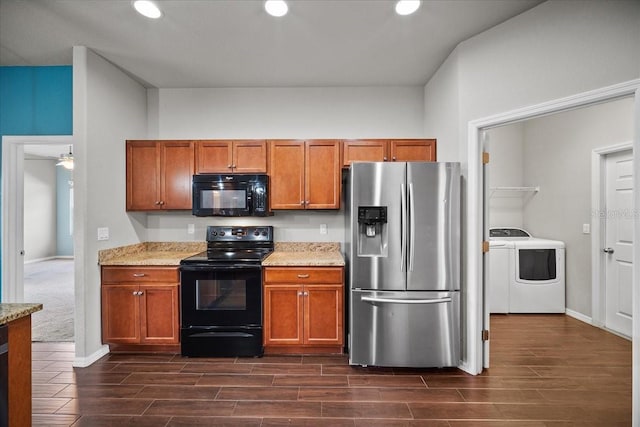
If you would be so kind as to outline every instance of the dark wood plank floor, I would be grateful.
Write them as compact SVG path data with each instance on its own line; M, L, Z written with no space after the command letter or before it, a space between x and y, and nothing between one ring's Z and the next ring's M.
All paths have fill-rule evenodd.
M114 426L374 426L514 426L518 427L549 426L631 426L631 342L563 315L492 315L492 367L479 376L468 375L456 369L390 369L349 367L344 356L270 356L257 359L189 359L171 354L110 354L88 368L72 368L73 343L33 343L33 425Z

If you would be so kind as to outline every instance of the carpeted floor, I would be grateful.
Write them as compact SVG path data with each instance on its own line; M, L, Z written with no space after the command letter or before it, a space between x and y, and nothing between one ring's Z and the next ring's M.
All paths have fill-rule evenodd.
M32 341L55 342L74 341L74 265L72 259L53 259L24 265L24 302L43 303L43 310L32 315Z

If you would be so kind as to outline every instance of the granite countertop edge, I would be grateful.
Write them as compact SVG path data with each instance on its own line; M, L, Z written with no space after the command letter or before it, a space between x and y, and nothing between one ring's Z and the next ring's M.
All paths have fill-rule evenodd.
M43 305L40 303L0 303L0 325L2 325L22 318L32 314L43 309Z

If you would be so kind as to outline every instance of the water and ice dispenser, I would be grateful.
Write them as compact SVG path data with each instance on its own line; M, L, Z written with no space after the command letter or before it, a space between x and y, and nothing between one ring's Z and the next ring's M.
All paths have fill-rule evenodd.
M358 256L387 256L387 206L358 206Z

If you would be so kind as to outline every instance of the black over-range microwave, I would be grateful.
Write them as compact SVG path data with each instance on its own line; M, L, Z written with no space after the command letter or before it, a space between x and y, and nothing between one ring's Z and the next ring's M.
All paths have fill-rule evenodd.
M269 177L264 174L202 174L193 176L192 187L192 213L196 216L270 216L268 196L268 189Z

